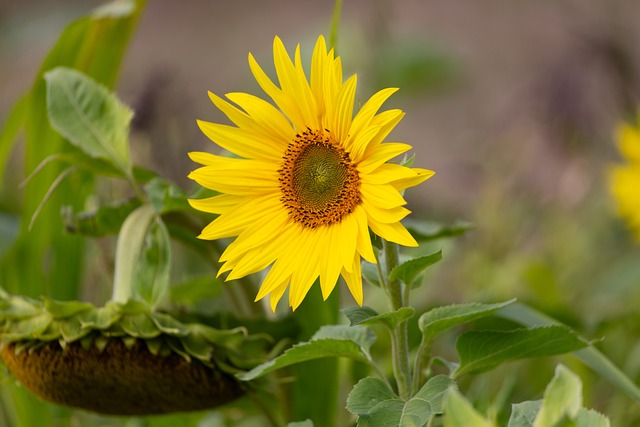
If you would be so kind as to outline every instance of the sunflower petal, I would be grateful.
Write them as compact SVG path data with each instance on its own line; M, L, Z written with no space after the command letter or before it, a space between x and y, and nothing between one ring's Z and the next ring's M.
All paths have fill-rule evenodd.
M367 217L366 213L363 207L359 205L354 211L354 216L357 222L358 229L357 238L357 250L364 259L371 263L377 263L369 233Z
M245 197L227 194L221 194L219 195L202 199L188 199L189 204L195 209L204 212L218 214L222 214L227 212L240 203L245 199Z
M416 247L419 245L411 235L401 223L394 223L386 224L378 222L370 217L369 218L369 225L373 232L384 239L405 246L412 247Z
M431 177L435 175L435 172L430 170L418 168L412 168L411 170L415 172L415 176L411 177L404 178L391 182L391 185L399 191L401 191L407 188L415 186L425 181Z
M384 163L397 156L411 149L410 145L402 143L384 143L376 146L375 149L370 150L366 153L364 158L358 165L358 169L361 173L361 175L366 175L370 174Z
M282 284L278 285L270 294L270 307L275 314L278 303L282 297L286 290L288 286L288 280L284 280Z
M345 280L350 291L356 302L360 306L362 306L363 302L362 276L361 269L361 264L359 256L355 256L353 260L351 265L350 272L343 268L342 275Z

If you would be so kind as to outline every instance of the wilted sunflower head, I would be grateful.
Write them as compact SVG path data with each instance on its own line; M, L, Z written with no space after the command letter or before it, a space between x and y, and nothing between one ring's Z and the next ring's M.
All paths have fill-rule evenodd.
M621 216L626 219L630 229L632 230L637 240L640 241L640 127L625 123L619 125L616 132L616 141L620 151L627 162L615 165L610 171L609 178L610 190L616 201L618 211ZM640 123L640 115L638 119Z
M270 80L250 53L249 64L254 76L273 104L247 93L229 93L225 97L237 106L211 93L210 99L236 126L198 121L199 128L215 143L239 157L229 158L201 152L189 153L192 160L203 165L188 176L203 186L221 193L214 197L189 201L195 209L220 215L201 232L200 239L217 239L238 236L219 258L224 264L218 273L230 272L226 280L237 279L270 267L257 295L256 301L269 294L273 311L289 286L289 305L294 309L298 307L314 282L319 277L324 299L330 295L340 275L344 278L356 302L361 305L363 298L361 268L361 257L372 263L376 262L368 229L386 240L407 246L417 246L416 242L399 221L409 213L401 191L422 182L433 175L432 171L387 162L410 149L408 144L382 142L405 114L400 110L377 111L396 88L387 88L376 93L353 115L357 75L343 81L341 59L326 47L324 38L319 36L313 52L309 81L304 71L298 44L292 61L279 37L274 38L274 62L279 86Z

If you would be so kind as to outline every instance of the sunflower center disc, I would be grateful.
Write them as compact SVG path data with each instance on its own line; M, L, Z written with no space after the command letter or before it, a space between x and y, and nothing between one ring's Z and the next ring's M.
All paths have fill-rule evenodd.
M345 216L351 213L360 200L359 191L359 177L356 167L351 161L348 154L330 135L309 130L300 135L289 145L283 158L283 165L279 172L280 187L283 193L282 201L293 220L311 228L323 225L328 225L339 222Z

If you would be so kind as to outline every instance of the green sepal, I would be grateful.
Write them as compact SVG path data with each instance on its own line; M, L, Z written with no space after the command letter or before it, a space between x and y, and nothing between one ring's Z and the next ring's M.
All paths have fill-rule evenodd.
M143 302L130 300L125 303L109 302L102 307L96 307L87 303L75 301L64 302L48 299L32 299L4 293L0 294L0 345L14 344L17 351L34 348L43 344L57 341L63 349L70 343L79 342L85 350L93 346L102 353L111 339L120 339L128 349L140 341L155 355L166 356L172 353L177 354L189 361L196 359L208 366L216 366L232 374L251 369L267 360L274 341L269 335L263 333L251 334L243 327L224 330L198 323L183 323L166 314L153 311Z

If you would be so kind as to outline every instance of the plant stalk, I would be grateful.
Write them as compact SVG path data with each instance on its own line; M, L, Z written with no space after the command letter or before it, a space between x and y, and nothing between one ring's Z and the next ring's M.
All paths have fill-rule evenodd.
M412 379L409 355L408 330L407 321L403 321L398 324L391 333L392 355L393 368L399 395L402 399L407 400L412 396ZM389 274L395 267L399 265L399 249L397 244L391 242L383 241L383 246L386 268L386 286L385 286L391 307L394 311L406 306L407 302L403 296L403 285L399 280L390 278Z

